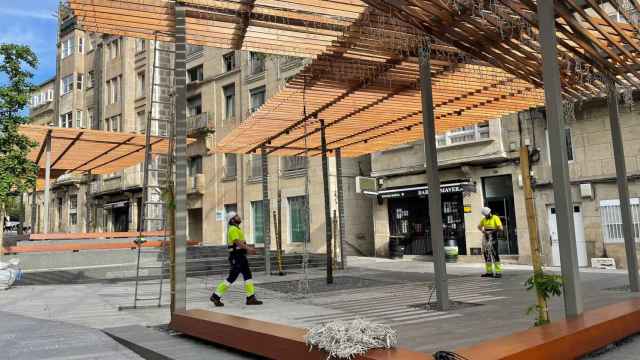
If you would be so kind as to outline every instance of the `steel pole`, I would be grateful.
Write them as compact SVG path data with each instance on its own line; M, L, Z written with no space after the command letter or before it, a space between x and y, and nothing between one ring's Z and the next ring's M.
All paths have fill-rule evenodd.
M436 291L438 300L438 309L447 310L449 306L448 284L445 259L441 198L436 145L435 118L433 108L433 103L430 58L430 49L422 47L419 52L420 68L420 84L423 114L423 128L427 183L428 187L428 205L434 266Z
M321 134L322 165L324 197L325 219L326 254L326 278L327 284L333 284L333 275L332 246L332 225L330 203L329 180L328 162L327 153L327 145L325 131L324 120L320 120Z
M345 269L347 265L347 256L345 251L346 233L346 229L344 207L344 195L342 167L342 162L341 149L337 148L335 151L336 163L337 189L338 210L339 228L339 237L340 241L339 245L340 257L340 268Z
M565 315L569 317L576 316L583 312L583 302L580 285L576 247L572 200L568 167L567 145L565 134L565 122L562 109L562 96L559 67L557 60L557 44L555 24L554 0L538 0L537 4L540 35L540 41L542 46L543 68L543 75L547 124L553 182L553 186L556 211L562 274L564 287Z
M630 200L622 134L620 124L618 104L619 100L614 81L610 79L608 85L608 95L609 115L613 148L613 152L616 171L616 180L618 189L622 219L622 223L624 238L630 288L632 292L639 292L638 261L637 257L633 221Z
M50 183L51 161L51 135L49 132L45 140L45 177L44 200L44 229L43 233L46 234L49 232L49 223L50 189Z
M175 209L175 239L174 243L175 265L175 311L185 311L187 307L186 260L187 252L187 213L186 203L187 185L187 170L186 117L186 9L182 6L177 6L175 10L175 66L174 70L175 84Z
M262 192L263 220L264 250L265 273L268 277L271 273L270 242L270 206L268 180L269 179L268 164L268 160L266 147L263 143L261 150L262 182Z

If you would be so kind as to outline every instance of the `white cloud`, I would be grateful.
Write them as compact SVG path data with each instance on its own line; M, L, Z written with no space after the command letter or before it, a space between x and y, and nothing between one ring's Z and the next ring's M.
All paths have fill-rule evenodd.
M53 13L48 13L41 11L32 11L16 9L0 8L0 15L10 16L27 17L37 19L56 21L57 19Z

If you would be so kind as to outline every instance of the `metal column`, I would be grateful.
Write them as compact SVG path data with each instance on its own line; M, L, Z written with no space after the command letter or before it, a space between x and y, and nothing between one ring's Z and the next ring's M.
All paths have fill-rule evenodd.
M341 269L345 269L347 265L347 258L345 250L346 234L346 228L344 208L344 193L342 173L342 166L341 149L339 148L335 150L336 164L337 188L338 212L339 223L340 255L340 263Z
M537 0L539 26L543 60L543 75L548 133L553 182L553 186L556 211L562 274L564 286L565 315L569 317L579 315L583 310L583 301L580 287L573 213L573 204L569 179L568 165L567 146L565 135L565 121L563 114L559 66L557 61L556 36L554 6L554 0Z
M49 217L50 195L50 182L51 160L51 134L50 131L45 139L45 177L44 200L44 226L43 233L47 234L49 230Z
M32 195L31 214L31 219L30 224L31 228L30 232L33 233L31 234L36 233L37 219L37 191L35 186L34 186Z
M428 203L435 276L435 283L438 301L438 309L447 310L449 306L448 284L445 259L441 198L436 145L435 118L433 108L432 86L430 62L430 49L422 47L419 52L420 58L420 84L423 114L423 126L425 149L426 170L428 190Z
M187 219L186 196L187 192L186 123L186 9L181 6L176 6L175 13L175 66L174 70L175 86L175 230L174 252L175 256L175 302L174 307L176 311L184 311L187 307L186 261L187 243Z
M262 194L263 198L262 202L263 208L263 223L264 245L265 274L268 276L271 274L270 241L270 206L268 180L269 176L268 167L268 160L266 147L263 143L261 147L262 183Z
M608 84L608 96L609 114L614 158L616 170L616 180L618 188L622 219L622 223L624 238L630 288L632 292L639 292L638 265L632 215L631 209L623 141L619 120L618 93L616 90L614 81L610 79Z
M324 120L320 120L321 134L322 165L324 197L325 218L326 248L326 278L327 284L333 284L333 263L331 254L333 249L332 244L332 225L330 203L329 180L328 162L327 153L327 144L325 134Z

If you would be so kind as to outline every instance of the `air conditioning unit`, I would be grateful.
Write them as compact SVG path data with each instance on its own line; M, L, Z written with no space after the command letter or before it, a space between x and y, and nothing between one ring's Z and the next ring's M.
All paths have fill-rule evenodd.
M356 176L356 193L373 192L373 193L377 192L377 182L376 178L370 177Z

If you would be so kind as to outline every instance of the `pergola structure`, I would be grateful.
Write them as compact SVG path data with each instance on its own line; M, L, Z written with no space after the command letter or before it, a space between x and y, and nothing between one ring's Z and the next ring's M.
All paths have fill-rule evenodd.
M145 134L139 134L103 131L71 128L64 128L28 125L20 125L19 132L38 144L28 155L29 160L34 161L40 169L36 189L44 191L44 212L48 215L50 182L51 176L55 178L66 173L77 173L106 174L118 171L140 163L144 160L145 146ZM166 154L169 146L169 138L152 137L150 142L152 154ZM48 233L48 216L44 218L44 233Z
M638 19L639 2L580 0L425 0L177 0L68 0L70 6L86 30L150 39L156 31L165 34L163 40L176 42L177 95L176 100L177 194L184 192L184 152L185 49L186 43L313 58L308 66L240 128L220 144L221 151L288 155L321 154L324 161L330 149L353 157L424 137L428 188L439 189L435 140L436 132L497 117L544 103L546 107L559 237L567 316L581 314L582 308L564 133L563 102L567 104L608 94L615 161L620 196L631 289L638 292L638 271L618 111L619 91L633 89L640 83L640 43ZM442 233L432 233L439 306L444 309L448 303ZM176 248L184 251L186 222L185 199L177 197ZM432 228L441 227L440 192L429 191L429 215ZM184 258L176 259L177 282L184 283ZM177 309L187 308L183 286L176 292ZM613 9L627 22L614 22L608 14ZM263 182L263 196L269 194Z

